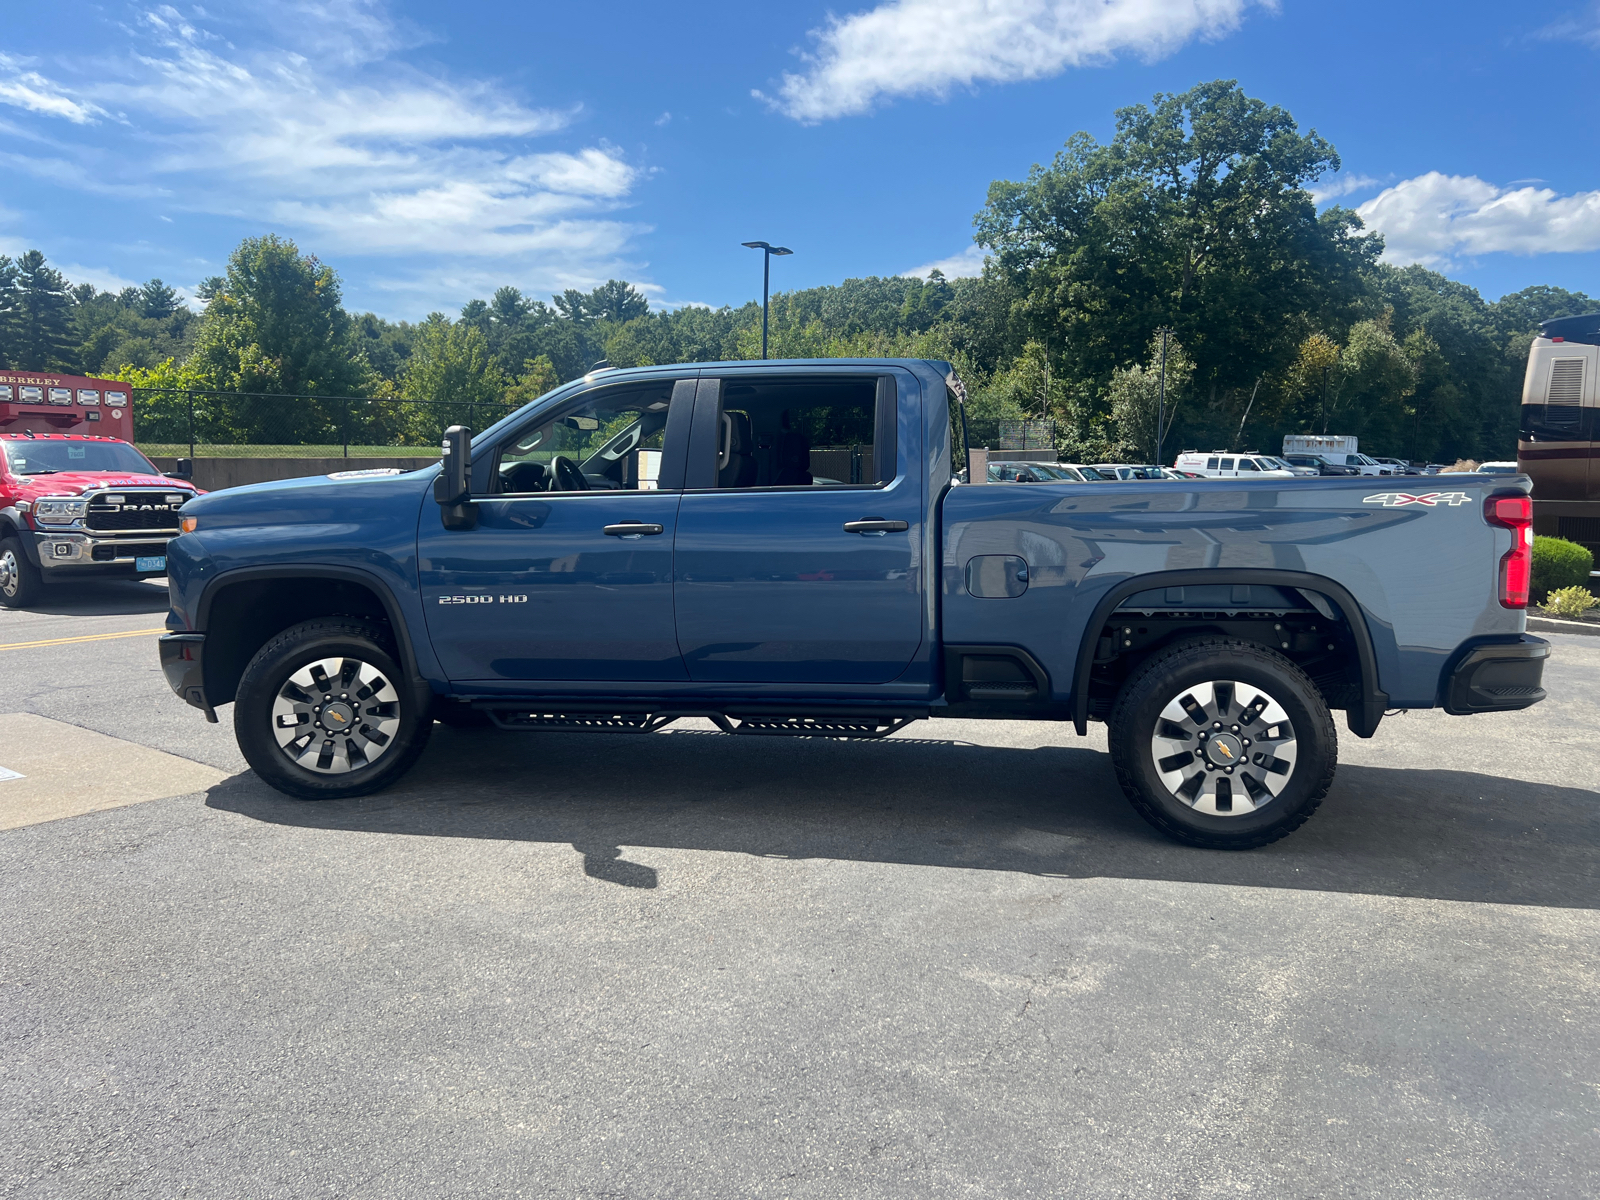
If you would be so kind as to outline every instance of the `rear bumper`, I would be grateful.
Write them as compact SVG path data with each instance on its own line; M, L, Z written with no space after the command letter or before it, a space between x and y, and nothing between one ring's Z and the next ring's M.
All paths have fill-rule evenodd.
M1465 648L1445 675L1442 706L1446 712L1457 715L1525 709L1547 697L1541 685L1543 668L1549 652L1549 642L1522 634L1518 640L1473 645Z
M159 655L162 668L171 689L189 704L205 712L209 721L215 723L217 718L205 692L203 666L204 633L168 633L159 639Z

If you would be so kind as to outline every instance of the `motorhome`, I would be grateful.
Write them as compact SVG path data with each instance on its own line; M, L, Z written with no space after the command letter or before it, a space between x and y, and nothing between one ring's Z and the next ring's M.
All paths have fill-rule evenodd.
M1600 466L1596 466L1597 380L1600 376L1600 313L1544 321L1530 348L1523 389L1517 462L1533 481L1533 529L1537 535L1556 536L1583 544L1600 558Z

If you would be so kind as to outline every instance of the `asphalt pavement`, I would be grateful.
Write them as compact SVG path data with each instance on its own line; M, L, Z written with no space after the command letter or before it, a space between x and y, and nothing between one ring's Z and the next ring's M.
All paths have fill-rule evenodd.
M44 613L0 612L0 715L0 768L28 756L28 786L100 787L122 805L53 819L46 805L0 836L0 1195L23 1197L1213 1197L1591 1197L1600 1168L1600 752L1600 639L1554 635L1548 702L1522 715L1397 715L1369 742L1344 733L1334 791L1311 823L1282 843L1251 853L1202 852L1165 841L1134 815L1116 788L1101 736L1035 723L923 722L877 744L726 737L704 725L639 736L438 731L417 770L389 793L311 805L274 794L245 770L230 733L170 695L154 657L165 594L154 584L58 594ZM25 809L0 782L0 819Z

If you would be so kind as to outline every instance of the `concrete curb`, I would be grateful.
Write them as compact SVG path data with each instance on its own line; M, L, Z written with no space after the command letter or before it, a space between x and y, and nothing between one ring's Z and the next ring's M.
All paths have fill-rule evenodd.
M1592 622L1541 617L1528 617L1527 628L1530 632L1567 633L1594 636L1600 636L1600 622Z

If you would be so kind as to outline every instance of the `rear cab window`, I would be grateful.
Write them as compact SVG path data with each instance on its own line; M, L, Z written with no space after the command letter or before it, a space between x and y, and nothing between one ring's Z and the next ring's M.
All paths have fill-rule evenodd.
M689 486L721 489L878 488L894 478L895 385L891 376L841 376L761 375L751 373L715 380L702 380L690 450ZM1016 480L1020 469L1011 464L998 472L1004 479ZM719 390L714 408L704 390L708 383Z

